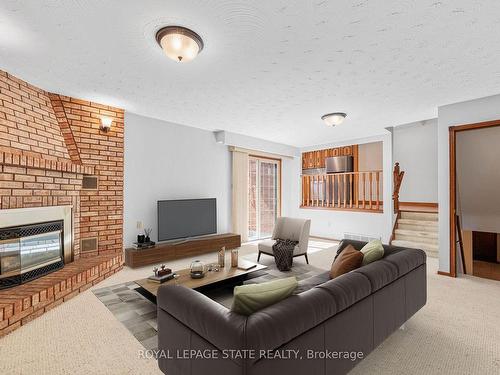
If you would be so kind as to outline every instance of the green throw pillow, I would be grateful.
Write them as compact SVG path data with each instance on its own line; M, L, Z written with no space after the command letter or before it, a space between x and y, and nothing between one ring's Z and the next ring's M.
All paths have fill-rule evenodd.
M368 243L360 250L363 254L363 258L362 265L363 266L378 260L382 258L384 255L384 250L382 242L379 240L373 240Z
M238 286L234 287L234 297L231 309L234 312L244 315L249 315L263 308L278 302L286 298L292 294L298 284L295 277L288 277L258 284L253 284Z

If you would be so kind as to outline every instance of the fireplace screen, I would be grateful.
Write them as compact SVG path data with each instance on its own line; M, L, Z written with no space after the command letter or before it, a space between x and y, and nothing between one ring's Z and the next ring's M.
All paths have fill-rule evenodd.
M5 228L0 228L0 289L24 283L63 267L63 221L52 221L43 223Z

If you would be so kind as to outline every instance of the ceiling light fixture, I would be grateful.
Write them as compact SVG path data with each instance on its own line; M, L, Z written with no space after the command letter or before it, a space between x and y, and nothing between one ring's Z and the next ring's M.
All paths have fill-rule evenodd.
M323 115L321 118L327 126L333 127L334 126L339 125L343 122L347 115L346 113L334 112L336 113L331 113Z
M156 40L167 56L173 60L180 62L188 62L194 59L202 50L204 46L203 41L199 35L193 31L184 27L178 26L166 26L157 31L156 36Z

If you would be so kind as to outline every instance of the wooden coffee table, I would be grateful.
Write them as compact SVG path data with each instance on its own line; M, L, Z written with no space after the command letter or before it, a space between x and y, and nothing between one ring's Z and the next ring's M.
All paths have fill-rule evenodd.
M181 285L193 289L197 289L218 283L229 282L236 282L240 279L244 279L254 272L261 271L267 268L267 266L240 259L239 260L239 265L255 265L254 267L247 270L241 269L227 265L218 272L213 271L207 272L203 278L199 279L192 279L190 276L190 269L183 269L174 272L180 276L176 279L172 279L161 284L148 280L147 278L133 281L150 294L156 297L158 288L163 285Z

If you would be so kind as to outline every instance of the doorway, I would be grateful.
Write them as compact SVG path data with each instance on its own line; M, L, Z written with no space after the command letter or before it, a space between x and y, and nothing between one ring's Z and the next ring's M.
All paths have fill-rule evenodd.
M481 277L494 278L487 276L494 269L500 279L500 264L498 256L495 262L484 262L484 251L493 252L497 247L496 242L488 241L489 237L498 241L497 237L500 226L497 221L499 202L496 189L497 183L490 181L492 177L498 176L496 164L498 150L497 143L498 135L488 134L497 131L500 126L500 120L457 126L449 127L450 161L450 271L449 276L457 277L457 264L461 265L465 273ZM462 244L463 261L460 252ZM473 138L482 136L481 140Z
M276 219L281 213L281 160L264 157L249 155L248 194L248 234L249 240L257 240L271 237Z

